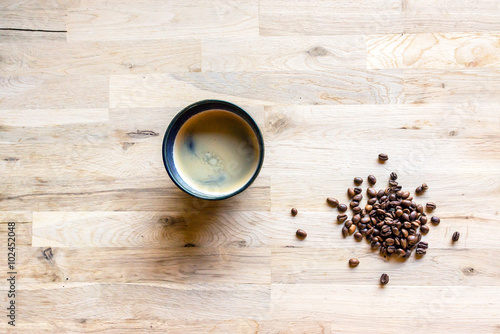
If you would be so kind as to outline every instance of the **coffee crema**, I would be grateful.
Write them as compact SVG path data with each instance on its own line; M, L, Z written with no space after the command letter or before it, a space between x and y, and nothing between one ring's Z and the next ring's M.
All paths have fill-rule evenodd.
M259 154L259 145L255 134L251 127L239 116L224 110L215 109L202 112L191 117L181 126L174 142L174 163L180 176L190 187L205 194L222 195L230 194L242 188L252 177L258 168Z

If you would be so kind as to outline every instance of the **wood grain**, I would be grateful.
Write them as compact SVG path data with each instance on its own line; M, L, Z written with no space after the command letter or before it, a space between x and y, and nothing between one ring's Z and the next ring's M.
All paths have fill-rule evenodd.
M357 68L366 68L365 40L360 36L305 37L301 36L285 37L265 37L238 39L205 39L202 46L202 72L211 72L253 71L322 70L329 70L342 67Z
M269 284L271 280L271 251L267 248L252 249L248 248L205 248L193 247L171 248L77 248L29 248L20 249L19 267L18 271L22 273L22 281L26 283L74 282L119 283L180 283L184 284L199 283Z
M105 5L75 7L68 10L68 40L72 41L135 40L139 39L190 38L194 34L200 37L250 37L258 35L258 3L243 0L235 1L225 1L219 0L214 2L204 2L188 1L181 4L174 1L158 1L150 2L145 5L143 0L132 5L128 2L110 2L109 7Z
M0 71L13 75L36 75L45 74L62 75L115 74L179 72L196 72L201 70L201 42L194 40L162 40L160 41L104 42L70 42L62 41L15 43L0 43ZM61 62L62 57L65 61Z
M405 34L369 35L366 39L367 56L368 67L373 69L394 68L435 68L439 69L472 68L500 68L500 46L498 42L500 38L500 34L488 33L443 33L439 34L433 33L426 34Z
M146 76L112 76L110 83L110 107L130 108L142 106L155 107L176 103L187 104L193 101L209 98L226 99L241 104L265 105L286 104L354 104L375 103L386 104L401 101L403 84L400 71L372 71L348 69L340 69L336 71L269 72L193 73ZM182 97L175 94L174 88L184 91ZM259 82L259 86L255 86L254 82Z

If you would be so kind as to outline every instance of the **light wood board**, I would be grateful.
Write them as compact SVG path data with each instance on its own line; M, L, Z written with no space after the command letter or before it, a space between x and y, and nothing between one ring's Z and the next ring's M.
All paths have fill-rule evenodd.
M150 0L80 0L20 1L0 1L0 248L0 333L360 333L369 332L470 333L500 333L500 208L500 5L499 1L375 0L259 0L176 1ZM183 106L205 98L223 99L240 105L252 115L264 134L266 154L261 174L249 190L222 203L197 200L179 191L166 175L161 156L162 137L171 119ZM324 202L329 195L347 203L346 191L355 176L376 175L380 189L394 170L405 189L412 190L425 181L430 188L417 202L435 201L441 222L423 238L430 245L426 256L405 261L382 258L365 243L342 237L335 219L338 213ZM8 222L16 222L17 306L16 328L9 326L5 318ZM382 273L390 274L390 283L382 288L377 281ZM309 232L305 241L294 237L298 227ZM391 158L384 164L378 164L377 155L383 151ZM348 260L354 256L360 260L358 268L349 268ZM460 230L461 240L452 244L450 235ZM293 206L300 211L295 218L289 214Z

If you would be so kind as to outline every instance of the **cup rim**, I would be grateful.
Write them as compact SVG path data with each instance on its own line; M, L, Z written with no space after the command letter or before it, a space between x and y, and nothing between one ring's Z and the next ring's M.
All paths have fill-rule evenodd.
M213 99L205 99L193 103L185 107L179 112L174 117L170 122L163 139L162 150L163 163L169 177L178 188L190 195L200 199L214 201L227 199L240 193L247 189L255 180L259 174L263 165L265 152L263 136L258 126L253 117L240 107L232 103L226 101ZM173 129L177 124L182 116L195 108L206 104L218 104L227 108L222 110L224 110L237 115L242 114L246 115L248 119L242 118L252 129L257 138L259 149L259 154L257 167L252 176L244 185L233 192L221 195L207 194L200 192L196 193L178 182L177 178L172 172L167 160L167 147L170 134ZM180 126L185 123L186 119Z

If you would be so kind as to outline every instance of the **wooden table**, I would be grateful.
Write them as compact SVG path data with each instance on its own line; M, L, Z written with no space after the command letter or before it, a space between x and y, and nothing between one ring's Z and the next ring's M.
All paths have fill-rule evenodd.
M29 1L5 0L0 2L0 197L1 333L13 328L7 325L7 222L16 222L16 333L133 333L146 332L191 333L476 332L500 332L500 176L500 5L498 1L372 0L259 0L172 1L156 0L79 0ZM161 157L162 136L172 117L187 104L206 98L223 99L240 105L254 117L265 135L266 153L264 168L255 183L244 193L223 202L206 202L193 199L176 188L166 174ZM347 203L346 191L355 176L375 175L383 188L391 171L398 172L400 183L409 191L426 181L430 189L417 202L435 201L441 222L423 239L429 243L428 255L419 260L384 259L370 249L369 244L342 237L335 219L337 212L324 202L329 195ZM378 282L381 273L389 273L390 283L382 288ZM294 236L299 227L309 232L303 242ZM355 256L361 261L357 269L348 268L348 260ZM386 164L379 164L376 157L382 151L390 156ZM460 231L461 239L452 245L452 232ZM295 218L289 214L293 206L300 211Z

